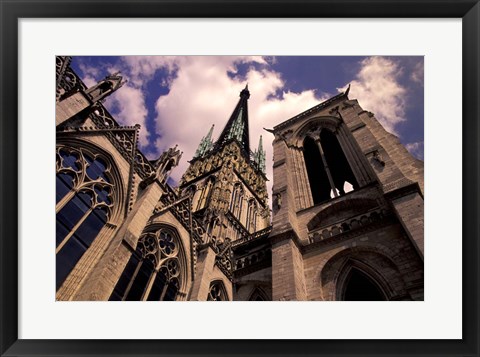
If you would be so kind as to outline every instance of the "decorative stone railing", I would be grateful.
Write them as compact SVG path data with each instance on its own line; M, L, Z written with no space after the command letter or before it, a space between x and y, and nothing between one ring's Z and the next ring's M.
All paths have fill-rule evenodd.
M235 260L235 270L237 270L249 267L265 261L271 257L271 251L268 249L263 249L265 250L260 250L246 256L239 258Z
M369 212L355 216L340 222L323 227L321 227L311 231L308 235L310 243L313 243L325 240L339 235L344 233L353 231L363 227L365 227L377 222L386 217L392 213L384 208L379 208Z
M237 240L236 240L232 243L232 247L236 247L244 243L261 238L271 233L272 229L272 225L268 227L263 229L243 237Z

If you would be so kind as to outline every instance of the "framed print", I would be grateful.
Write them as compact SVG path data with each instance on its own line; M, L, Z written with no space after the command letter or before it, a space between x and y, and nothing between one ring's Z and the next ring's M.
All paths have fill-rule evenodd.
M254 1L248 4L216 2L131 2L42 2L2 2L2 148L1 173L2 355L202 355L454 355L478 356L478 172L478 2L332 2L320 0L301 4Z

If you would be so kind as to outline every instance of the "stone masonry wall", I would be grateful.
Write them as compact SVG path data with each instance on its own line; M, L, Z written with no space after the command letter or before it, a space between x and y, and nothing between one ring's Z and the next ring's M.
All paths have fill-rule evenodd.
M198 256L196 274L193 284L190 299L192 301L206 301L208 296L211 283L215 281L221 281L225 287L229 300L233 300L232 284L215 264L215 259L216 255L212 248L209 246L199 252Z
M301 253L295 244L292 239L286 239L273 245L272 250L272 287L273 295L272 297L274 301L281 300L307 300L307 295L306 291L303 264L303 259Z
M336 280L344 263L349 259L353 259L372 267L383 277L394 299L406 300L417 299L423 300L423 262L405 234L402 227L396 223L353 238L330 244L320 245L315 249L309 250L304 256L305 281L308 294L308 300L336 300ZM329 265L337 259L337 263L332 276L328 276Z

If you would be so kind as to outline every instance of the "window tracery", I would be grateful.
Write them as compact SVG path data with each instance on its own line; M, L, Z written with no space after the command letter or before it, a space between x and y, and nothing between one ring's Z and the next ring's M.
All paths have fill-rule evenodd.
M206 181L205 185L202 190L196 210L200 210L206 207L207 203L209 202L215 180L215 178L213 177L209 177Z
M62 146L56 148L56 281L57 291L83 255L89 248L101 230L110 219L112 212L115 187L112 182L111 171L106 159L99 154L94 154L88 150Z
M236 183L234 187L230 206L230 210L235 217L239 220L241 219L242 208L243 204L243 200L244 194L243 189L240 183Z
M211 283L207 299L207 301L228 301L228 296L227 296L225 288L222 282L218 281Z
M246 220L246 227L249 232L251 232L255 231L256 227L257 215L257 207L256 203L254 199L250 199L248 203L247 215Z
M179 259L180 253L180 244L177 235L170 228L162 227L156 231L144 233L140 238L136 250L132 255L113 291L110 300L143 301L175 301L178 295L182 278L182 266Z

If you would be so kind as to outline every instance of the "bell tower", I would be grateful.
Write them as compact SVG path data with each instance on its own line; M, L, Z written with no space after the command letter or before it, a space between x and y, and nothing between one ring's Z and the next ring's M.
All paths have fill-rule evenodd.
M376 119L373 113L363 109L357 101L349 99L348 90L275 126L272 131L275 136L273 143L274 154L273 175L273 226L270 238L272 253L272 300L423 300L423 162L413 158L395 136L387 132Z
M196 216L202 218L207 228L206 244L222 244L226 241L234 241L269 226L269 213L265 171L265 153L263 149L261 136L258 149L252 152L249 145L248 114L248 101L250 94L247 85L240 93L240 98L229 119L216 141L212 141L213 125L206 136L202 138L194 157L182 178L179 189L185 194L192 194L192 208Z
M228 277L233 279L233 256L232 247L236 241L245 240L260 231L264 230L270 226L270 211L266 184L267 178L265 174L265 152L260 138L259 145L255 152L251 151L249 141L248 116L248 101L250 94L247 85L240 93L240 98L225 126L216 140L212 141L213 125L201 141L196 152L180 182L179 189L182 195L191 195L191 208L196 218L202 220L206 229L206 233L204 237L204 254L208 253L209 249L216 255L214 262L226 273ZM202 266L201 261L201 253L199 260L198 269L201 275Z

